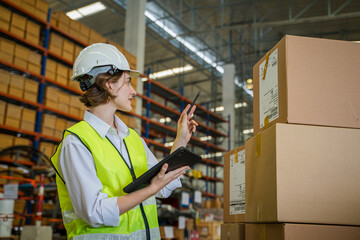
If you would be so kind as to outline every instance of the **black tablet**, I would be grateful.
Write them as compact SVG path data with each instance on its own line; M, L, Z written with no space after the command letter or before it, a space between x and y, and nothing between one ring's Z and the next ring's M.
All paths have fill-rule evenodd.
M201 156L195 153L184 147L181 147L169 155L135 180L124 188L123 191L127 193L131 193L132 192L140 189L150 184L152 178L156 176L162 168L163 164L167 163L168 167L167 172L174 170L183 166L187 166L191 167L202 159Z

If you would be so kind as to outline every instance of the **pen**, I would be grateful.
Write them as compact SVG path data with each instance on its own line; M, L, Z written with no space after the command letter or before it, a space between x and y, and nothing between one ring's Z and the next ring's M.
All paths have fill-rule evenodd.
M188 114L189 114L192 108L200 94L201 91L199 91L196 96L191 105L187 113Z

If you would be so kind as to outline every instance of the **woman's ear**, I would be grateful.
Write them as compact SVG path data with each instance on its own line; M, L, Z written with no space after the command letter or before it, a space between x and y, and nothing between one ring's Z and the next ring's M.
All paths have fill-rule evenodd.
M109 90L113 90L114 88L114 86L112 82L108 81L107 82L106 80L105 85Z

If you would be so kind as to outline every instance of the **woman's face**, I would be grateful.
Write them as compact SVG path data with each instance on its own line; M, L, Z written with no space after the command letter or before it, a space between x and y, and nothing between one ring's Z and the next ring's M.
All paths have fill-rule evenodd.
M123 73L117 82L113 83L109 83L109 90L111 94L115 96L115 98L111 99L111 100L116 107L118 109L122 111L128 112L132 110L131 102L137 93L131 85L131 78L128 71L124 71Z

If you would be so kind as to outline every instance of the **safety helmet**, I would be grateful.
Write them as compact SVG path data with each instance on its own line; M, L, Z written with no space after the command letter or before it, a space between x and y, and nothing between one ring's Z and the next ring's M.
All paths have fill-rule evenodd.
M95 81L96 76L101 73L108 73L112 74L119 70L125 71L129 71L130 77L135 78L139 76L140 72L135 70L131 70L128 62L124 55L114 46L109 44L101 43L95 43L83 49L79 54L74 63L73 68L73 75L70 80L81 82L81 76L88 75L92 76L86 87L83 91L90 87Z

